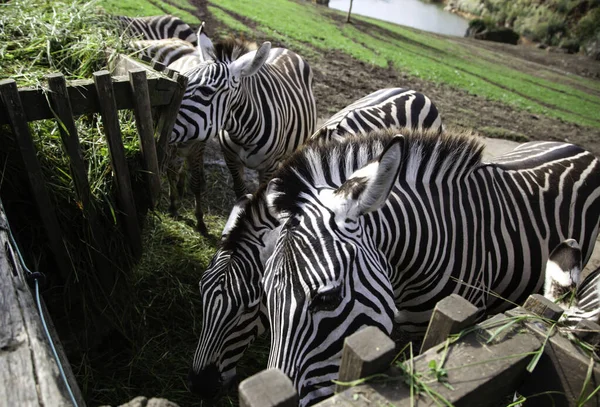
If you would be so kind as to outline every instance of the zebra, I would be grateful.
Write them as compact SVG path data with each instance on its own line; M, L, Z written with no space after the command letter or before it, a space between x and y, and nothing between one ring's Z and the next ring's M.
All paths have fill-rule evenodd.
M263 333L268 324L261 282L264 265L274 246L279 221L268 212L264 193L266 184L262 183L254 195L244 195L237 202L231 212L222 233L221 244L201 278L200 287L203 307L202 326L199 340L190 371L188 381L190 389L208 399L231 382L236 373L235 365L242 356L247 346ZM441 119L437 109L427 96L410 89L392 88L376 91L352 103L331 117L312 135L307 143L320 142L324 138L328 139L351 135L364 128L363 123L372 122L381 128L419 124L418 128L431 126L433 131L439 132ZM222 298L223 292L227 293L227 306L223 306ZM410 117L424 118L418 121Z
M354 102L338 112L329 119L312 135L310 139L317 139L322 142L327 142L333 140L338 140L348 135L354 135L366 133L372 130L395 127L402 128L412 128L422 130L427 129L434 131L443 132L441 117L436 107L427 96L414 90L402 88L387 88L378 90Z
M572 239L567 239L551 251L545 269L544 296L552 301L557 303L565 308L570 308L574 299L576 288L580 281L582 269L581 256L581 251L576 240Z
M176 38L168 38L170 39L148 40L138 40L131 42L130 46L135 55L146 56L165 65L171 69L177 70L183 72L200 63L200 55L198 49L189 42ZM182 66L180 61L186 61L188 65Z
M243 166L259 171L260 182L270 178L282 159L300 146L313 133L316 123L316 105L312 90L313 73L308 63L298 55L284 48L271 48L270 42L265 42L256 50L249 41L229 38L213 44L202 28L199 35L200 64L182 73L188 77L188 84L172 132L170 143L184 148L193 143L202 143L213 137L218 138L227 165L232 175L235 194L238 198L247 193L243 175ZM207 234L199 199L204 186L203 165L195 165L195 171L191 172L192 184L199 187L195 190L197 227L201 233ZM202 161L203 148L198 148L193 160Z
M435 303L454 292L479 307L479 317L500 312L542 288L544 267L550 250L569 237L581 244L583 264L587 263L598 234L600 214L600 162L590 153L572 144L555 142L529 142L490 162L482 162L483 145L468 134L447 130L442 135L411 131L381 131L362 138L349 137L339 142L322 145L310 145L291 156L268 184L265 193L269 211L281 224L275 247L266 263L262 281L266 299L271 336L271 346L268 367L280 369L291 378L299 394L302 406L310 405L333 393L331 380L336 379L344 338L367 325L375 326L390 335L393 324L418 336L423 336Z
M566 310L560 322L564 325L571 328L583 319L599 322L600 312L600 268L596 268L581 281L582 266L581 259L581 251L575 239L567 239L555 248L550 255L546 266L544 290L544 296L560 305Z
M567 325L575 326L580 321L584 319L594 321L592 322L600 323L600 267L589 273L577 287L576 302L576 306L570 308L565 311L565 321Z
M198 46L198 38L195 31L189 25L179 18L169 14L157 16L143 17L114 16L120 28L132 38L146 40L157 40L178 38L194 46Z

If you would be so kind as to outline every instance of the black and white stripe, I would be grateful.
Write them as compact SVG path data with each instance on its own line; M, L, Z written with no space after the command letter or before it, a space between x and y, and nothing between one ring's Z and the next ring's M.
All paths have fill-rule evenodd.
M414 132L394 139L392 132L359 139L350 138L323 146L310 145L292 156L270 182L266 193L270 211L278 216L283 225L275 247L266 265L263 278L271 331L270 367L278 368L292 378L304 407L332 394L344 338L366 325L375 325L390 334L393 322L414 335L423 335L436 302L453 293L461 295L479 308L481 315L498 313L542 289L544 269L550 250L570 237L581 243L583 264L589 259L597 236L600 216L600 163L593 155L574 145L554 142L527 143L488 164L481 161L482 146L472 138L451 132L433 136Z
M600 323L600 268L596 268L596 269L586 276L586 277L577 288L576 301L576 305L567 309L565 312L565 320L568 325L575 325L582 320L590 320L597 323Z
M197 46L198 40L196 33L189 25L179 18L169 14L157 16L139 17L115 16L120 26L128 35L134 39L145 40L156 40L178 38L192 44L192 46Z
M271 45L267 42L257 49L253 43L236 39L229 39L213 44L201 27L199 38L200 63L184 73L189 80L172 132L171 143L180 146L195 142L205 142L209 139L218 137L227 165L233 177L233 185L236 196L240 197L247 192L242 169L246 167L259 171L260 182L268 180L283 158L298 148L313 133L316 123L316 107L312 89L313 73L307 62L298 55L286 49L280 48L271 49ZM196 212L199 230L206 231L197 199ZM191 174L193 179L204 178L203 171Z
M322 141L328 141L332 139L339 139L347 135L353 135L364 134L374 130L394 127L421 130L442 131L443 129L441 117L436 107L427 96L414 90L402 88L388 88L378 90L354 102L331 117L310 138Z
M201 334L190 374L190 387L200 394L206 396L211 394L216 385L213 378L217 377L221 386L235 375L235 366L249 344L266 329L266 317L261 280L265 262L273 249L279 224L278 220L269 213L266 203L263 184L255 194L242 197L235 206L223 231L222 243L202 277L200 284L204 309ZM405 123L405 112L410 109L395 109L399 99L406 95L406 104L414 112L418 105L409 105L408 100L430 100L416 91L395 89L374 92L345 108L335 115L321 129L327 128L327 132L317 132L311 138L312 143L333 136L337 138L349 133L347 129L358 129L362 122L360 112L352 112L351 105L361 110L368 108L371 113L375 108L385 112L395 111L398 117L384 116L385 120L375 122L383 129ZM423 122L424 127L430 123L438 130L440 119L427 114L432 120ZM431 112L438 112L431 102L424 104ZM227 307L223 306L222 294L227 294ZM388 95L386 99L376 96L384 93ZM358 117L355 125L351 122Z
M171 39L149 40L139 40L131 42L130 45L136 56L145 56L161 63L170 68L183 72L199 64L200 62L200 55L198 49L190 43L176 38ZM185 64L181 63L186 60Z

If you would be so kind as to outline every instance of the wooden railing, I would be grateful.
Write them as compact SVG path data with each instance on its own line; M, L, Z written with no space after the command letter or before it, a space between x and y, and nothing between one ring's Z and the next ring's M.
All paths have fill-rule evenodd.
M160 193L159 166L164 158L168 139L187 84L187 77L174 73L171 78L142 67L134 70L128 70L128 76L111 77L108 71L95 72L93 80L78 80L67 83L61 73L47 76L49 90L30 88L18 89L15 80L9 79L0 81L0 124L9 124L15 137L41 220L47 235L53 255L61 275L65 279L73 270L53 205L50 198L27 122L46 119L55 119L58 123L65 153L68 158L77 196L91 230L100 233L98 215L91 204L91 195L86 166L83 160L74 119L78 116L93 113L100 113L107 141L117 192L117 207L122 214L121 223L135 257L139 257L141 253L141 237L120 129L118 110L130 108L134 112L147 182L149 186L149 207L155 207ZM100 264L106 260L102 236L96 236L94 242L89 242ZM157 110L158 118L156 129L153 122L152 109Z
M570 334L572 339L559 332L556 322L564 312L560 307L540 295L531 295L525 304L472 326L477 307L455 294L438 303L432 316L420 355L403 361L394 361L396 356L394 342L377 328L368 327L346 338L343 350L336 395L317 404L316 407L402 406L429 405L479 406L500 406L505 399L510 403L515 392L527 398L527 406L600 406L600 363L591 350L600 340L600 325L590 321L582 321ZM240 407L297 407L298 397L291 381L280 370L264 370L239 385ZM343 385L374 375L372 379L361 384Z

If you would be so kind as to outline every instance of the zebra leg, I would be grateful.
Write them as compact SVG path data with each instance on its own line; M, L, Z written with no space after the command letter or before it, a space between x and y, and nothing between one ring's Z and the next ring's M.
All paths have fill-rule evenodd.
M177 147L173 146L169 146L168 150L167 171L167 176L169 184L169 193L170 201L169 212L172 217L177 218L180 216L178 211L181 204L181 197L184 192L185 178L185 174L183 171L184 163L185 159L178 154Z
M224 150L223 151L226 164L230 171L233 179L233 185L235 194L237 199L247 194L248 190L245 184L244 173L244 166L239 160L237 156L233 156Z
M208 230L203 219L202 200L206 187L206 183L204 169L204 158L205 142L195 142L190 148L187 156L188 166L190 173L190 186L195 198L195 203L196 229L204 236L208 236Z

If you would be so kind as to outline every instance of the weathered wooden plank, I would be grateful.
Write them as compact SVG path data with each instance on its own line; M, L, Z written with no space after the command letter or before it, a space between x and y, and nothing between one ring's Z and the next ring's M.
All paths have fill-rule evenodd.
M428 326L425 337L422 344L420 354L434 346L445 341L448 336L459 332L463 329L473 324L477 314L477 308L468 301L456 294L452 294L438 302L435 307Z
M157 156L160 170L164 169L164 166L167 155L168 144L171 134L188 82L188 78L184 75L176 74L173 79L176 81L178 86L173 94L173 98L170 104L161 108L160 109L159 118L156 130L158 133Z
M295 389L290 379L284 373L277 369L268 369L260 372L241 382L238 389L239 393L239 401L240 407L297 407L298 403L298 397Z
M91 204L91 193L87 176L87 170L83 160L76 126L72 115L71 106L68 96L65 78L61 73L46 75L50 91L49 96L53 110L56 114L56 118L64 149L70 160L70 168L75 187L76 193L81 202L84 209L88 213L92 212L95 217L95 212Z
M73 178L76 192L81 204L85 218L89 224L90 239L89 244L96 249L91 251L96 268L99 272L99 279L102 283L104 288L109 292L114 282L114 277L112 273L112 269L103 253L106 253L105 240L99 216L93 204L88 178L87 169L83 159L76 126L73 117L65 79L61 73L47 75L50 102L59 122L59 130L65 151L69 158L71 174Z
M140 144L149 189L150 207L155 208L159 198L161 186L160 185L160 176L158 164L154 134L153 120L151 112L151 107L145 71L141 70L129 71L130 82L134 99L134 111Z
M120 131L118 113L114 95L111 77L108 71L100 71L93 74L96 85L102 121L108 144L112 168L115 175L119 208L123 213L126 232L129 238L133 253L136 258L140 256L142 251L141 242L141 237L131 185L130 176L125 156L123 143Z
M530 295L523 306L523 308L530 312L534 314L548 319L554 321L558 321L564 312L564 310L557 304L542 295L538 294Z
M71 102L73 114L76 117L81 115L99 112L98 98L93 80L75 80L68 83L68 94ZM25 113L26 120L31 121L54 118L43 89L35 88L24 88L19 90L19 95L23 105L28 107ZM151 73L148 80L150 96L152 107L170 105L174 91L178 86L176 82L162 75ZM134 101L131 94L129 80L127 76L113 78L114 92L118 110L132 109ZM5 103L0 102L0 124L9 124L9 119L5 112Z
M503 341L488 344L481 340L475 332L469 333L444 351L444 344L439 345L414 358L411 369L415 377L454 406L479 406L496 405L500 398L515 390L522 379L526 366L532 357L532 353L541 347L542 341L534 334L526 331L521 333L515 324L512 328L512 335L508 335ZM375 380L367 384L353 387L317 405L318 407L347 406L393 405L397 407L444 405L426 396L414 396L411 401L410 389L404 384L407 376L394 366L385 372L387 376L385 380L379 381ZM443 369L447 375L439 375L439 382L437 374ZM442 380L452 386L452 390L444 385ZM431 368L431 361L435 361L435 368Z
M349 382L378 373L387 369L395 356L395 343L384 333L379 329L375 327L367 327L345 338L343 347L338 379L341 382ZM348 386L338 384L335 389L338 392L345 390Z
M17 255L13 252L8 238L6 218L0 206L0 299L0 356L0 404L8 406L67 406L72 405L71 401L45 336L34 300L24 278L23 269L16 261ZM85 405L71 371L70 364L62 364L75 398L80 407ZM59 345L58 336L52 339ZM60 354L62 348L58 346L59 356L65 356Z
M7 112L13 132L17 141L29 180L32 193L36 202L39 214L47 235L49 244L53 253L60 275L65 282L73 270L70 262L68 252L63 242L61 230L51 201L45 186L45 182L28 126L22 102L14 80L9 79L0 81L0 97Z
M538 406L545 406L554 403L558 406L563 405L578 406L577 400L586 398L600 383L600 364L592 359L590 353L571 341L566 337L558 333L556 329L549 333L549 326L532 320L524 325L541 340L547 340L544 350L544 355L539 364L526 381L519 392L525 396L536 394L547 391L554 391L560 394L553 393L540 397L534 397L527 401L527 405ZM590 407L600 405L600 394L596 393L585 405ZM584 386L590 365L592 363L590 377L586 387Z

